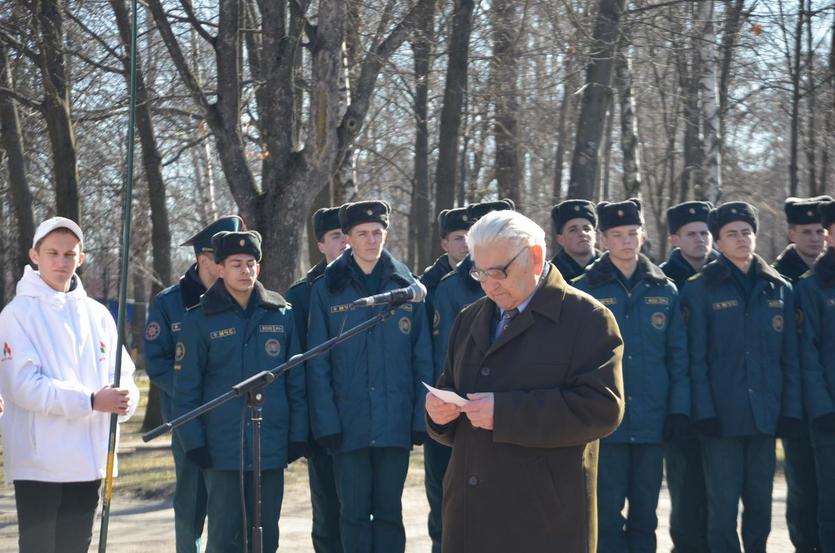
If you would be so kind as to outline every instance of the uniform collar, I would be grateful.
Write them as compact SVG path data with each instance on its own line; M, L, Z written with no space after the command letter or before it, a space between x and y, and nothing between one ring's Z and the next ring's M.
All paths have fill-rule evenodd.
M602 255L586 272L586 276L590 285L596 287L617 280L616 268L612 262L608 252ZM667 283L668 279L662 270L655 265L643 254L639 254L638 264L635 271L642 276L640 277L651 284L660 285Z
M214 285L202 296L200 304L206 314L215 314L234 309L239 308L239 304L229 293L226 289L222 279L218 279ZM277 310L286 306L286 302L282 296L275 292L265 289L259 281L256 281L248 306L259 307L259 306L269 310Z
M708 264L703 268L702 273L707 283L716 285L733 278L731 270L726 261L725 257L720 255L718 259ZM775 286L784 286L788 283L778 272L765 262L763 258L756 254L754 254L752 262L756 264L756 271L757 277L765 280Z
M325 269L324 276L329 291L333 293L340 292L353 283L358 285L361 289L364 285L360 279L360 277L352 267L352 251L347 249ZM406 287L414 282L414 278L408 268L392 256L385 248L379 261L382 265L381 287L389 280L393 280L399 286Z
M179 281L181 298L184 308L188 310L200 304L200 298L207 291L199 277L197 263L194 263L181 277Z
M824 254L817 261L814 268L815 278L817 278L822 287L826 288L835 287L835 249L829 247Z

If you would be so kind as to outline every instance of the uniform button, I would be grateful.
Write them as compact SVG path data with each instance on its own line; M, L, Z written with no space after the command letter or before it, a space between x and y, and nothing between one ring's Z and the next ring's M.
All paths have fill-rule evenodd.
M625 319L629 319L629 315L625 315Z
M635 441L635 438L634 437L630 437L630 441L633 442Z
M628 354L627 359L631 360L633 358L631 357L633 356L629 355Z
M375 387L373 386L372 386L369 388L371 392L375 391Z
M632 399L631 395L629 396L627 396L627 400L630 401L632 401Z
M481 375L486 377L490 375L491 373L491 371L489 367L483 367L480 372L481 372Z
M748 390L749 394L753 394L754 393L753 389L749 388Z
M370 443L373 445L376 444L376 440L372 439Z
M478 484L478 478L475 476L470 476L468 480L468 485L472 487L476 487Z

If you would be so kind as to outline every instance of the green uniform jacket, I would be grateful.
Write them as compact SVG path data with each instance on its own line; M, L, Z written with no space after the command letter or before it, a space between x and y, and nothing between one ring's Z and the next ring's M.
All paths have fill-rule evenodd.
M793 284L796 284L801 276L809 270L809 268L797 252L794 244L789 244L778 256L773 265L776 270Z
M448 255L444 254L437 259L434 264L426 268L419 279L427 290L425 301L428 317L428 321L433 321L435 317L435 296L437 287L444 276L454 270L450 263Z
M175 356L174 415L179 416L230 390L233 385L264 370L273 369L300 351L292 311L279 294L267 290L257 281L246 314L228 293L221 278L202 296L200 305L187 313ZM306 443L308 432L308 418L304 370L297 366L280 377L264 390L262 434L262 468L266 470L283 468L287 464L289 443ZM240 419L249 414L243 410L245 398L230 401L181 427L178 432L186 451L208 446L212 468L220 470L237 470L240 465ZM248 419L245 434L245 468L252 469L252 434Z
M679 248L674 248L670 254L669 259L659 266L662 271L674 282L679 292L681 292L688 279L698 273L683 256ZM711 250L708 256L707 263L711 262L717 259L720 254L715 250Z
M798 318L802 320L801 344L800 351L805 397L805 406L811 420L835 412L835 249L829 248L816 263L814 269L799 280L797 287L797 294L801 311Z
M337 346L327 354L308 360L307 368L312 430L316 440L328 437L328 447L334 452L344 452L371 447L411 447L413 432L426 432L423 416L425 392L422 382L430 382L432 378L432 354L429 328L425 307L419 304L407 303L397 308L395 315L376 327ZM312 287L308 344L311 348L337 335L342 328L349 329L386 310L387 306L347 310L346 305L367 294L358 268L353 264L351 250L347 250L326 268L323 276ZM384 250L379 263L383 263L380 293L408 286L416 281L408 269Z
M288 290L286 294L286 300L290 303L295 320L297 333L302 350L307 350L307 332L309 320L310 298L311 291L314 281L323 274L326 266L325 260L323 259L308 271L305 277L294 283Z
M665 420L670 414L690 415L690 388L686 331L680 308L677 289L664 273L641 254L636 270L641 279L632 290L627 290L617 277L615 268L607 252L573 283L576 288L588 293L607 307L615 316L624 342L623 375L626 406L624 418L618 429L603 441L610 443L661 443Z
M200 301L200 297L206 290L199 278L195 262L180 279L178 283L159 292L150 305L149 315L145 330L143 355L145 359L145 368L150 380L160 389L162 414L165 421L171 420L172 410L172 399L174 391L174 364L176 340L182 329L182 322L188 309L197 306Z
M781 416L800 419L802 415L801 392L795 325L794 296L791 285L760 257L755 255L757 277L750 299L746 301L734 280L729 263L723 256L708 265L688 282L682 293L682 302L688 329L691 383L693 394L693 421L718 417L723 438L775 434L778 420Z
M485 295L479 282L472 278L469 273L472 267L472 259L468 254L454 271L448 274L442 279L435 292L435 312L433 328L434 375L433 382L437 381L443 371L449 339L455 319L460 311Z
M600 258L601 252L595 249L592 257L586 266L582 268L563 248L553 257L552 262L557 268L563 276L566 282L570 283L575 279L583 275L586 269L593 263Z

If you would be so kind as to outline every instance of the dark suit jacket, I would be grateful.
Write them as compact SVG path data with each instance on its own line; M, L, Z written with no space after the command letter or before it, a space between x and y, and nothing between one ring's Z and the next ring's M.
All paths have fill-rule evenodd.
M448 553L545 553L594 553L596 549L596 495L598 439L616 430L624 411L621 365L623 344L616 322L609 310L588 295L567 285L560 273L552 267L545 283L537 290L527 308L515 318L502 335L491 345L496 304L484 297L461 312L452 330L445 367L437 385L460 393L491 392L495 394L494 431L474 428L464 414L447 426L427 425L433 438L454 448L444 481L443 552Z

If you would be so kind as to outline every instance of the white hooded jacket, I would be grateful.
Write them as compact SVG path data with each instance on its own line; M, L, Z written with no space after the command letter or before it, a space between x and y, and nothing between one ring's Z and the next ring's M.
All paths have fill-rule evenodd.
M17 480L57 482L91 481L105 477L110 414L92 411L91 394L114 381L117 340L117 329L112 316L103 305L87 296L79 278L75 275L76 287L67 293L55 291L42 280L38 272L27 266L17 286L16 297L0 312L0 391L5 401L6 411L0 422L3 436L4 470L7 484ZM140 394L133 380L134 366L127 352L123 351L120 387L130 389L129 413L120 422L129 418L136 408Z

